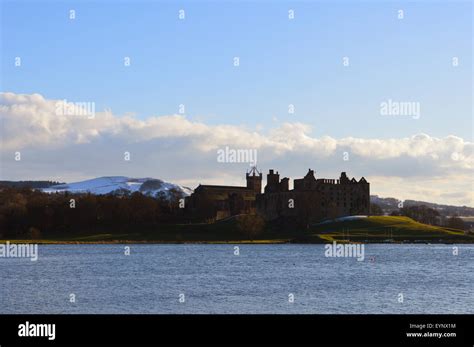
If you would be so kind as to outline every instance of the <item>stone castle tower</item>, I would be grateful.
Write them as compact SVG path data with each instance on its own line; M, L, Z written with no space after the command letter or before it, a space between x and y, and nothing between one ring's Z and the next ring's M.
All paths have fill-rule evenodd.
M261 194L262 186L262 173L261 173L257 170L256 166L255 166L250 169L250 171L246 173L247 189L252 189L255 193L260 194Z
M280 176L277 170L276 174L272 168L267 175L267 184L265 188L265 193L282 192L288 191L289 189L289 178L285 177L280 180Z

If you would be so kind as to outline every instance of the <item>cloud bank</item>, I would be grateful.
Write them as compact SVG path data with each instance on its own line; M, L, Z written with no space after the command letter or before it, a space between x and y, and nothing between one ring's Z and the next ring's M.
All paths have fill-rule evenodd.
M115 115L110 111L98 112L93 117L66 114L58 112L58 104L64 101L46 99L38 94L25 95L10 93L0 93L0 103L3 179L60 179L68 181L105 175L130 175L139 177L150 176L188 184L193 187L198 183L211 182L241 184L244 171L248 168L248 164L223 164L216 161L216 151L226 146L237 149L256 149L258 153L258 166L263 169L276 168L283 175L295 178L304 175L308 167L315 168L318 176L337 177L340 171L347 171L351 175L364 176L370 180L373 176L372 192L402 198L413 198L440 202L473 205L473 189L472 171L474 167L474 144L458 137L450 135L442 138L433 137L427 134L415 134L409 137L383 139L350 137L338 139L329 136L313 137L309 126L302 123L283 123L272 129L251 129L244 126L226 125L211 125L190 120L183 115L153 116L143 119L128 115L121 116ZM131 155L131 160L124 163L123 154L127 150ZM23 159L19 162L14 160L15 152L21 152Z

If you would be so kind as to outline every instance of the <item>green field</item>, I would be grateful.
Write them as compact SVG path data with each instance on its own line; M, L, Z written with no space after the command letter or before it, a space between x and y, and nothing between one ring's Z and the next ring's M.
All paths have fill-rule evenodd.
M282 229L275 225L267 225L264 231L252 240L239 230L237 221L238 217L212 223L164 225L154 229L131 233L117 233L112 230L97 233L53 234L45 234L41 240L13 240L17 242L55 243L123 243L127 242L162 243L299 243L325 243L334 241L343 242L372 242L376 243L399 242L415 243L419 242L428 243L474 243L474 235L466 235L460 230L433 226L419 223L407 217L381 216L373 216L358 220L332 222L311 226L307 229L294 227Z
M315 237L329 241L340 241L344 240L366 242L412 242L447 243L472 243L474 240L474 235L465 235L462 230L453 229L419 223L408 217L394 216L373 216L357 220L337 222L316 225L310 228L310 234Z

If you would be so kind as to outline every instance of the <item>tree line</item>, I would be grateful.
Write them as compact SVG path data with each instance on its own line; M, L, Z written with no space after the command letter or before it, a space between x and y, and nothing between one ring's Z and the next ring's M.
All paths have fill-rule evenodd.
M125 232L141 232L147 230L153 230L161 224L170 223L186 223L207 220L209 214L214 214L212 203L205 204L195 213L191 214L183 208L180 200L182 196L177 192L172 192L169 197L162 196L154 197L145 195L138 192L134 193L110 194L106 195L59 193L45 193L41 191L28 188L19 188L7 186L0 186L0 238L42 238L44 234L57 233L66 234L76 232L85 232L89 233L98 232L116 233ZM457 215L446 218L440 215L438 211L423 205L403 207L391 215L406 216L425 224L437 225L464 230L468 229L467 225ZM240 223L242 228L254 230L248 226L255 224L256 229L260 229L260 219L243 218ZM383 215L383 209L372 203L371 208L371 215Z
M123 231L136 232L164 223L185 222L184 210L179 208L179 194L171 194L171 198L146 196L138 192L130 194L113 195L73 194L67 192L63 193L46 193L25 188L0 187L0 237L38 237L45 233L91 232L96 231L119 232Z

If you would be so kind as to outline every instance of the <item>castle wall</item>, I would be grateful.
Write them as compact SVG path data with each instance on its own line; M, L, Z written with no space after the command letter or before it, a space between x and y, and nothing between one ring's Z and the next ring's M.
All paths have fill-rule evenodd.
M215 218L222 218L237 214L258 212L267 220L272 220L280 218L295 218L307 223L320 221L324 219L353 215L370 215L370 185L363 177L358 182L354 178L350 180L345 173L341 173L340 179L315 179L313 170L309 170L305 177L294 180L294 189L289 191L289 179L285 177L280 180L278 172L271 170L267 176L267 184L262 195L261 188L262 173L256 175L256 168L252 175L246 174L247 187L218 186L200 185L187 200L187 206L192 211L198 211L206 216L206 210Z
M211 186L201 185L194 190L193 194L186 199L186 207L189 214L204 219L212 218L219 219L234 215L246 213L256 213L256 198L257 194L255 190L259 187L251 187L255 189L250 189L246 187L220 186Z
M314 222L329 218L335 218L344 216L361 214L366 215L370 214L370 189L369 183L362 179L358 182L354 180L351 182L343 172L339 180L333 179L314 179L314 171L310 170L304 178L294 180L294 189L290 191L285 191L286 182L281 185L279 191L274 187L278 187L278 183L271 181L272 189L265 189L265 193L257 197L257 211L268 220L284 217L291 217L310 222Z

